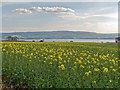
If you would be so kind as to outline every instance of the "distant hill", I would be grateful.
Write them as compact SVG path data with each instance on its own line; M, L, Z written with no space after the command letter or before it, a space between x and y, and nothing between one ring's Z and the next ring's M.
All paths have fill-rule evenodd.
M75 31L53 31L49 32L20 32L6 33L2 33L2 39L6 39L6 37L16 35L14 36L19 36L20 38L31 39L73 39L88 38L115 38L119 35L117 33L105 34L97 33L93 32L89 32Z

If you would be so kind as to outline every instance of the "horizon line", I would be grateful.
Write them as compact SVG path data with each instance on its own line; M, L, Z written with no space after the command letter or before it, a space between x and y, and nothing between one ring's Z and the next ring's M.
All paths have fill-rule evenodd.
M64 30L66 31L61 30L57 30L55 31L16 31L18 32L15 31L11 32L13 31L9 32L0 32L1 34L4 33L27 33L32 32L30 33L35 32L89 32L93 33L106 34L117 34L118 33L119 35L120 32L112 32L108 33L104 32L100 32L88 31L74 31L70 30L72 31L68 30Z

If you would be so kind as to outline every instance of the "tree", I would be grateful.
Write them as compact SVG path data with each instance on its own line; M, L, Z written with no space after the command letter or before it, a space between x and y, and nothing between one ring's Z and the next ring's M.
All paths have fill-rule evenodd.
M9 41L17 41L18 39L18 37L14 36L16 37L8 36L6 39Z

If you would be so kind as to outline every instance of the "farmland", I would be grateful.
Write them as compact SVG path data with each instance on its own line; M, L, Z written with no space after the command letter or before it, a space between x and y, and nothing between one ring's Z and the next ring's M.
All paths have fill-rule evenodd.
M102 43L72 42L2 42L2 73L3 83L7 84L12 85L16 88L68 88L120 88L120 85L118 84L119 74L118 69L120 68L118 65L119 60L118 57L118 45L114 43Z

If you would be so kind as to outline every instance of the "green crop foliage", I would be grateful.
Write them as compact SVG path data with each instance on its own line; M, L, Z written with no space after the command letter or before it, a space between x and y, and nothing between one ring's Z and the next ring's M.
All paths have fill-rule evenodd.
M119 73L118 70L120 67L118 66L118 62L120 61L118 57L118 45L114 43L99 43L71 42L1 42L2 46L2 71L3 83L6 83L14 86L14 88L120 88L120 86L118 82L119 77Z

